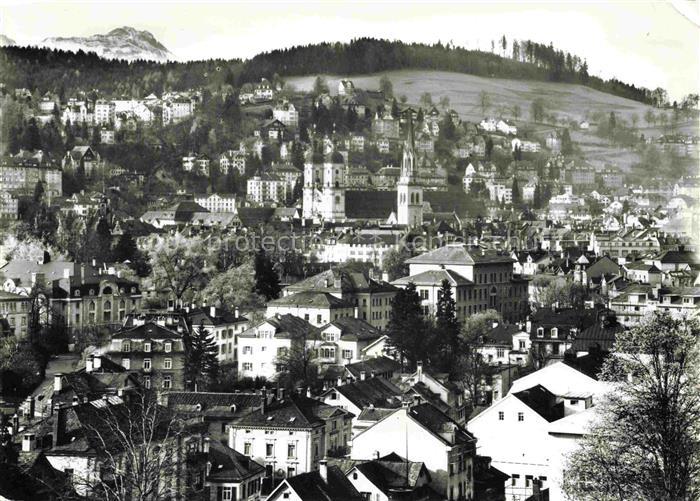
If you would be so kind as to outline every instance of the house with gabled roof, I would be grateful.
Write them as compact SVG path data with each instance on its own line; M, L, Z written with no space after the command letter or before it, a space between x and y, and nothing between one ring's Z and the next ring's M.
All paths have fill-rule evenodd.
M265 467L219 441L206 439L208 444L208 450L205 451L208 459L208 469L205 479L205 485L209 490L209 501L227 500L234 501L242 501L257 497L261 493Z
M345 450L351 437L351 422L353 414L339 407L335 407L305 396L295 395L287 398L280 392L281 397L273 401L264 389L260 406L229 425L229 447L243 453L266 467L266 476L278 479L294 477L299 474L318 470L321 461L327 454Z
M395 410L353 438L350 459L359 460L370 460L390 454L396 451L402 451L408 461L423 462L433 481L432 486L439 494L448 499L474 498L474 478L473 473L476 443L474 436L463 427L430 404L423 403L416 405L407 405Z
M328 466L325 458L321 463L318 470L309 472L289 478L284 479L267 497L267 501L274 501L290 499L301 501L331 500L336 501L363 501L367 499L364 495L360 494L350 481L346 477L338 466Z

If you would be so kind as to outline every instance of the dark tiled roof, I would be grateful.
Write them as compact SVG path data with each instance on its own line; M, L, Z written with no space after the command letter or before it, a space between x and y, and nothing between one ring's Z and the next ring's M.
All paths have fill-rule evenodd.
M376 422L393 413L396 410L393 408L366 408L362 410L357 418L358 421L371 421Z
M374 371L377 375L386 372L396 372L400 370L400 364L394 360L386 357L377 357L346 365L345 368L354 378L359 379L362 371L369 375Z
M216 441L211 441L210 446L209 460L211 463L211 470L206 480L216 482L239 482L264 471L264 467L246 456Z
M670 264L681 264L685 263L694 264L700 264L700 257L695 253L688 251L673 250L669 250L664 252L657 258L661 263Z
M167 398L167 407L177 412L204 414L206 416L213 416L218 417L229 416L233 419L261 405L261 396L254 393L225 393L203 392L193 392L184 391L180 392L171 392L164 394ZM196 410L199 404L201 407L201 411Z
M411 407L408 411L408 415L417 422L437 436L444 442L449 445L472 442L476 441L471 434L448 416L439 410L431 404L425 403Z
M305 320L296 316L288 314L276 315L268 318L256 326L242 334L243 337L250 337L254 336L253 329L264 323L270 323L275 329L275 336L281 338L298 338L306 336L314 337L318 335L318 329Z
M592 347L596 347L604 351L611 351L615 342L617 333L624 331L626 329L617 322L611 323L596 322L596 323L585 329L577 335L573 342L572 349L574 352L581 351L587 351Z
M359 408L375 407L392 408L396 408L401 406L401 399L402 393L400 389L390 382L382 378L372 377L364 380L360 380L331 389L327 393L335 391L339 392Z
M210 307L203 307L190 311L188 315L190 323L195 327L203 323L205 325L218 325L239 323L248 321L247 317L240 316L236 317L235 314L223 308L217 307L215 309L214 316L212 316Z
M413 489L417 487L417 483L421 476L429 476L427 470L423 462L417 462L407 461L395 454L383 458L359 464L355 466L368 480L383 492L391 497L390 494L394 489L401 488L406 488Z
M327 466L327 480L324 481L318 471L306 473L290 478L285 481L303 501L320 501L324 500L333 501L362 501L364 498L354 487L339 468L335 466Z
M517 325L500 323L500 324L486 333L484 337L484 344L499 344L512 345L512 336L521 330Z
M365 320L353 317L343 317L329 323L325 326L320 328L320 330L324 330L328 325L332 325L340 329L341 333L341 340L353 341L358 340L373 340L382 336L381 332L376 328L367 322Z
M358 271L339 267L335 267L303 280L287 287L288 291L309 291L350 293L371 292L395 292L397 289L386 282L379 281L372 279L367 271Z
M523 402L549 422L554 421L563 417L564 413L563 403L556 404L557 397L541 385L538 385L528 389L513 394L514 396Z
M256 225L267 223L273 218L275 212L275 208L261 207L241 207L236 211L243 227L247 227L258 226Z
M305 307L328 308L352 308L353 304L338 298L329 293L323 292L304 291L273 300L268 302L268 306L296 306Z
M440 286L444 280L447 280L452 286L473 285L473 282L465 278L458 273L451 270L443 269L439 270L428 270L418 274L400 278L391 283L397 285L404 285L409 283L413 283L416 285L427 285Z
M112 336L112 339L178 339L183 338L181 334L177 332L151 322L148 322L141 325L128 329L119 331Z
M346 217L350 219L387 219L392 212L396 213L397 209L397 195L396 191L355 191L347 190L345 196Z
M450 244L409 259L406 262L410 264L445 264L466 265L494 263L514 263L512 257L507 254L500 254L492 252L483 252L479 249L474 249L464 244Z
M237 422L231 425L238 427L267 427L301 429L307 429L322 425L325 419L336 413L352 414L339 408L331 406L310 398L300 396L290 399L272 402L263 414L261 409L254 410L244 416Z

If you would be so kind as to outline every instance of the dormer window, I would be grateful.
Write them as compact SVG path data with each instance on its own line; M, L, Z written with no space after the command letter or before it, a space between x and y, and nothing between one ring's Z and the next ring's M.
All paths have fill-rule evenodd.
M168 353L172 351L172 342L168 341L167 340L164 344L164 350L167 354Z
M557 328L553 328L550 330L551 338L553 338L553 339L558 337L558 330Z
M544 328L540 327L537 330L537 337L539 338L543 338L544 336Z
M150 353L152 350L152 346L151 342L145 342L144 345L144 352Z
M90 289L89 294L90 296L94 296L95 295L95 291L94 289Z
M74 296L76 297L80 297L81 294L79 289L76 289L74 292Z
M130 341L123 341L122 344L122 351L125 352L130 352L131 350L131 346Z

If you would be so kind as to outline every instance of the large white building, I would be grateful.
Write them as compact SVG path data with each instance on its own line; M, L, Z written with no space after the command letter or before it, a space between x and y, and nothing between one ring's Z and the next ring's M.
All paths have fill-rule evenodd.
M260 204L267 202L278 203L276 204L285 203L287 198L287 183L276 175L267 173L261 173L247 180L247 200Z
M235 194L217 193L213 193L209 195L204 194L196 195L194 198L195 202L209 211L215 213L236 213L236 198Z
M278 103L273 109L273 118L278 120L288 127L294 128L298 127L299 114L295 106L291 103L285 100L285 101Z

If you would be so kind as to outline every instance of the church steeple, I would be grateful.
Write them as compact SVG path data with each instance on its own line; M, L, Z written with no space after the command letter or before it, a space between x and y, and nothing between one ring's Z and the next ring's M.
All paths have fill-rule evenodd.
M415 157L416 159L415 150L415 139L412 116L409 112L409 117L407 135L403 147L403 155L401 171L401 178L408 180L412 180L414 177Z

